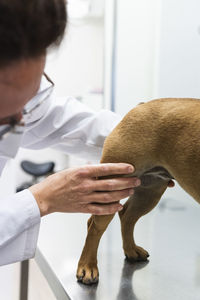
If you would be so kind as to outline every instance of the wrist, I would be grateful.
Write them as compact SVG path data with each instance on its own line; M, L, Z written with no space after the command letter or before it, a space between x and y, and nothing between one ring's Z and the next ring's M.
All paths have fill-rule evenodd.
M33 195L36 201L39 208L41 217L45 216L46 215L50 214L50 208L47 199L48 198L44 196L44 190L43 192L40 186L40 183L34 185L29 188L30 191Z

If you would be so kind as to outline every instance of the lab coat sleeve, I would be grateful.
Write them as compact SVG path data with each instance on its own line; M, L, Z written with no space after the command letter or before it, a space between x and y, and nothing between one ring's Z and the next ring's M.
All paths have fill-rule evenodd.
M42 118L27 125L25 134L24 135L22 143L22 147L33 149L40 149L50 147L61 150L68 154L78 155L80 157L95 162L99 161L102 151L103 144L106 137L119 122L122 118L120 116L108 110L103 110L96 112L91 109L74 98L64 98L54 99L53 95L48 109L45 113Z
M31 192L27 189L23 191L10 196L5 199L1 199L0 212L0 228L4 228L4 230L0 230L0 265L5 265L7 264L25 260L33 257L35 253L37 242L40 224L40 212L37 204Z

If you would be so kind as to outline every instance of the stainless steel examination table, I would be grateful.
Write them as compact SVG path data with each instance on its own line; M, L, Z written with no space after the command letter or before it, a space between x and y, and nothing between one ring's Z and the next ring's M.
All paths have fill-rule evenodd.
M136 226L136 233L135 235L136 243L148 250L150 254L149 262L130 264L125 261L122 246L119 220L116 216L101 240L98 255L100 278L99 284L90 286L85 286L76 281L76 269L79 257L81 253L86 235L86 226L88 215L78 214L55 214L45 217L42 222L39 239L36 257L36 261L47 280L57 299L62 300L68 299L79 300L134 300L200 300L200 206L180 189L176 187L168 190L159 204L152 212L142 218Z

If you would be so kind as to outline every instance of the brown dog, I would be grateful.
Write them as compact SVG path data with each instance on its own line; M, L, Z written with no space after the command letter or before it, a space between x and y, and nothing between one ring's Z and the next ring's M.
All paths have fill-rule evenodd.
M170 180L174 178L182 187L187 192L200 204L200 102L196 99L159 99L138 106L129 112L119 124L106 139L103 150L102 163L115 163L120 162L129 163L135 166L135 172L130 176L138 176L141 180L141 186L135 188L135 193L126 202L123 209L119 214L121 222L121 227L124 253L128 260L133 261L145 261L149 255L147 251L136 245L133 236L134 227L139 218L153 209L159 201L162 195L166 189ZM88 233L86 241L78 266L77 275L77 279L86 284L98 282L97 251L100 239L114 215L102 216L93 215L88 221Z

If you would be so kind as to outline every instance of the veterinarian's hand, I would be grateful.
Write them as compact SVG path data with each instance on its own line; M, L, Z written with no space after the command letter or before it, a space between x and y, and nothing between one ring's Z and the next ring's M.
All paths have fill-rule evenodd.
M113 214L123 208L119 202L120 200L129 196L134 193L133 187L140 185L140 180L136 178L126 178L120 177L109 179L104 179L98 180L99 177L112 175L127 174L133 173L134 169L132 165L121 163L113 164L105 163L107 164L91 165L76 168L72 168L59 172L48 177L43 181L29 188L37 202L40 210L41 216L55 212L76 212L89 213L99 215Z

